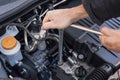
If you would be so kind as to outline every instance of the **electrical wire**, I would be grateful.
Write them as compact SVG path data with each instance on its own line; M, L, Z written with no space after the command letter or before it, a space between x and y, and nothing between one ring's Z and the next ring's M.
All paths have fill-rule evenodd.
M31 38L35 41L43 41L47 38L37 39L35 38L24 25L17 23L10 23L9 26L15 26L20 28L26 31Z
M1 61L3 66L8 73L9 73L13 72L6 66L6 62L3 56L1 54L0 57L0 61Z

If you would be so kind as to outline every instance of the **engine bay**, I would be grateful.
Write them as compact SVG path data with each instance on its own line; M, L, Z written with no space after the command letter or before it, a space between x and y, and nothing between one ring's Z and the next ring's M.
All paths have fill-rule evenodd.
M1 0L0 3L0 73L1 71L0 77L1 79L10 80L44 80L108 80L109 77L119 70L120 66L120 54L109 50L102 45L99 39L98 35L82 31L72 27L67 28L63 30L52 29L48 30L43 30L41 29L42 23L43 18L44 18L46 13L50 10L58 9L76 6L80 4L82 0L71 0L73 1L65 0ZM90 20L90 18L84 18L73 24L76 24L88 27L95 30L99 31L100 26L99 26ZM120 22L120 18L114 18L107 21L102 24L104 26L108 26L114 29L118 29L119 27ZM117 78L115 79L110 79L113 80L117 80Z

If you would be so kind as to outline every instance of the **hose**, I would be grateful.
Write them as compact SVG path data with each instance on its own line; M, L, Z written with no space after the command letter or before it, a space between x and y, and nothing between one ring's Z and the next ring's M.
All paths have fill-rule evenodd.
M107 63L101 66L102 67L97 68L93 71L92 72L90 75L89 74L85 80L108 80L109 76L113 74L113 70L114 71L112 66L109 64Z

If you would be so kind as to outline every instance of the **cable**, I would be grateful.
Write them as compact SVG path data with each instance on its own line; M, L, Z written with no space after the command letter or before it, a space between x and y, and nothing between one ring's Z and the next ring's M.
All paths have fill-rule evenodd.
M9 26L14 26L19 27L27 32L30 37L35 41L43 41L47 38L46 37L41 39L36 39L29 31L24 25L17 23L10 23Z
M1 61L3 66L8 73L9 73L13 72L6 66L6 62L3 56L1 54L0 57L0 61Z

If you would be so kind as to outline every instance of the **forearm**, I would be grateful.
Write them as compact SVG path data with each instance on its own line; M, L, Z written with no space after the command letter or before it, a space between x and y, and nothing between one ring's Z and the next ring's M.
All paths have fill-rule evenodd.
M88 14L84 8L83 5L82 5L68 9L70 10L69 13L71 18L72 16L71 21L74 22L75 22L79 20L80 19L88 17Z

